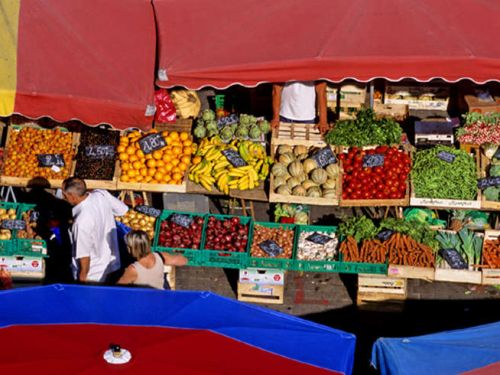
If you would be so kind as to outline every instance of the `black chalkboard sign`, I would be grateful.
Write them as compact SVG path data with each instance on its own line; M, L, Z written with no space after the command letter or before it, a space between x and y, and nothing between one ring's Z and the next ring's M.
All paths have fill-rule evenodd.
M439 255L449 264L452 269L468 269L468 266L461 254L455 249L442 249L440 250L439 251Z
M235 167L239 167L246 166L247 164L245 160L241 158L241 157L237 151L230 149L225 150L221 151L222 153L231 164Z
M163 147L167 146L167 143L163 136L159 133L153 133L155 134L151 134L144 137L139 140L139 145L144 154L149 154L156 150L162 149Z
M30 220L31 222L35 222L38 221L40 215L39 211L33 210L32 210L30 214Z
M500 184L500 176L496 176L498 177L490 177L478 179L477 185L479 189L483 190L489 187L499 186Z
M378 233L377 238L381 241L385 241L389 239L394 233L394 231L390 230L385 230Z
M383 154L368 154L363 157L363 168L369 168L374 167L383 166L385 158Z
M337 162L337 160L334 154L329 146L327 146L319 150L312 155L312 159L314 159L318 165L319 168L322 168Z
M445 151L442 151L437 154L437 156L438 158L449 163L455 162L454 161L457 156L453 154Z
M170 217L170 221L185 228L189 228L189 227L193 221L193 217L187 215L179 214L174 214Z
M115 147L111 145L87 145L89 146L85 146L85 156L89 158L96 159L109 159L114 158L115 154Z
M136 211L155 218L160 216L161 212L161 210L155 208L147 205L139 205L133 208Z
M62 154L38 154L37 157L39 163L39 167L64 167L65 163L64 158Z
M259 247L271 257L275 257L283 252L283 248L278 245L274 240L266 240L259 243Z
M333 238L329 236L316 232L306 237L306 240L317 244L323 245L332 240L333 240Z
M3 220L1 225L2 229L17 230L25 230L26 228L26 222L23 220Z
M224 127L225 126L229 125L236 124L239 122L239 118L238 115L234 114L229 115L231 116L226 116L222 117L217 120L218 127L219 129Z

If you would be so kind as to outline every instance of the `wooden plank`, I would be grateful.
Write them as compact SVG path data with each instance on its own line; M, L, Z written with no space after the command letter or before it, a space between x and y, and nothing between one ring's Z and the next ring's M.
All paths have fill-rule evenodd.
M193 121L192 119L181 119L177 118L175 123L155 123L153 127L159 131L160 132L167 130L168 131L186 132L191 133L191 132Z
M500 269L483 269L482 272L482 279L481 283L484 285L500 285Z
M407 283L406 279L392 279L386 276L377 276L360 274L358 276L357 305L361 308L372 308L376 310L394 310L394 309L398 310L402 308L402 303L407 297Z
M401 121L407 118L409 113L408 105L404 104L390 104L374 103L374 108L373 106L374 111L378 117L389 117Z
M206 190L204 187L188 179L186 185L186 193L196 194L209 195L220 196L224 196L224 194L214 187L211 191Z
M284 304L284 285L262 285L254 283L242 283L238 282L238 300L240 301L260 303L267 304Z
M164 273L166 273L167 280L169 284L171 290L176 290L176 266L164 265Z
M327 145L323 140L321 133L316 129L314 124L286 123L281 122L278 127L272 131L271 145L299 145L323 147Z
M464 270L450 269L445 269L437 268L435 271L435 275L434 277L435 281L441 281L461 283L481 284L482 280L482 273L479 271Z
M390 264L388 267L388 276L392 278L418 279L429 281L433 281L435 276L435 269L426 267L417 267L401 265Z
M259 187L251 190L246 190L230 189L229 196L233 198L242 199L253 201L258 201L269 202L269 197L267 193L263 182L261 181Z

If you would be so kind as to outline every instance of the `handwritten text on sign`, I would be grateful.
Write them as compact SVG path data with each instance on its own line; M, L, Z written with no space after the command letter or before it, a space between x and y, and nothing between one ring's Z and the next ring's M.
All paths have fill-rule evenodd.
M155 134L151 134L144 137L139 140L139 145L144 154L149 154L166 146L167 146L167 142L166 141L160 133L153 133Z
M22 230L26 229L26 222L23 220L3 220L2 223L1 227L4 229L8 229L12 230L16 229L18 230Z
M439 250L439 255L441 255L450 266L453 269L467 269L468 267L467 263L465 261L460 253L455 249L443 249Z
M191 224L193 221L193 217L187 215L179 214L174 214L170 217L170 221L185 228L188 228Z
M266 240L260 243L259 242L259 247L271 257L275 257L283 252L283 248L278 245L274 240Z
M500 177L486 177L488 178L483 178L479 179L477 184L479 189L483 190L489 187L493 187L498 186L500 185Z
M58 167L60 168L65 166L65 163L64 158L62 154L38 154L37 157L39 164L40 167Z
M369 168L374 167L383 166L385 158L383 154L368 154L363 157L363 168Z
M235 151L231 149L226 149L228 150L223 150L222 153L231 164L235 167L239 167L246 166L247 164L244 159L242 159L238 152Z
M85 147L85 156L90 158L97 159L109 159L114 157L115 155L115 150L114 146L110 145L90 145Z
M318 165L318 167L322 168L334 163L336 163L336 158L334 154L329 146L326 147L316 152L312 157L312 159L314 159Z
M455 162L454 161L457 156L453 154L445 151L442 151L437 154L437 156L438 158L449 163Z
M160 216L161 212L161 210L155 208L150 206L144 205L139 205L134 208L135 210L136 211L155 218Z
M317 244L323 245L332 240L333 240L333 238L329 236L316 232L307 237L306 240Z

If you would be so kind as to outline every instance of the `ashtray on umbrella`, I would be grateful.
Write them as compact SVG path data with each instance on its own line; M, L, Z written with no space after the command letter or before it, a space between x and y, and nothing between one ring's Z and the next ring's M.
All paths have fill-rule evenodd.
M104 353L103 357L108 363L113 364L123 364L128 363L131 359L132 357L130 352L119 345L115 344L110 344L108 350Z

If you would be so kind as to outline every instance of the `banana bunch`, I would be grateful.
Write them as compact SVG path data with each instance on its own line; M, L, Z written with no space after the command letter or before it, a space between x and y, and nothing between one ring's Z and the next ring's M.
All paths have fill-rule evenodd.
M207 191L212 191L214 186L220 191L227 195L230 189L249 190L257 187L267 178L272 160L266 153L265 149L261 144L243 140L235 140L226 144L222 142L220 138L217 136L210 139L204 138L199 145L195 155L201 158L199 163L193 164L189 170L189 179L204 187ZM233 166L222 152L230 149L238 153L241 158L247 163L247 165L238 167Z

